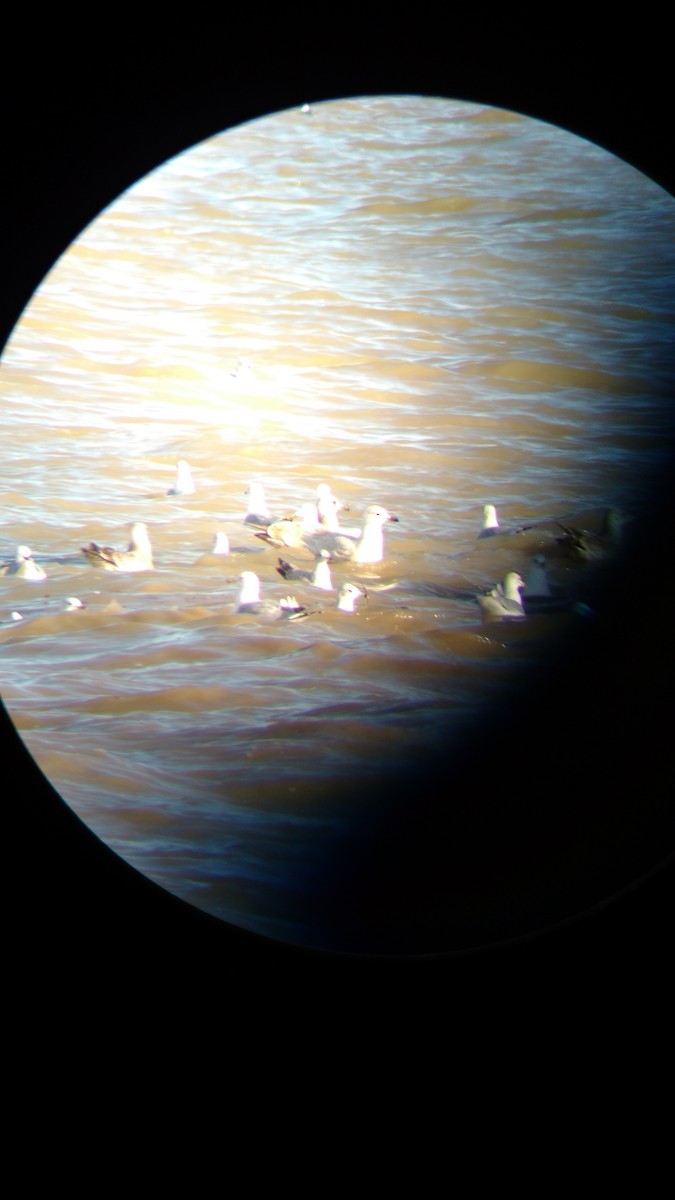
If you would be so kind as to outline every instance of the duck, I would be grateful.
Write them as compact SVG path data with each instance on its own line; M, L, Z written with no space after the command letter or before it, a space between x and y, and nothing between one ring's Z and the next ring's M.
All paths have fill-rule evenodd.
M612 557L617 553L622 541L625 527L632 518L620 510L611 508L605 513L601 531L597 533L556 522L559 528L563 531L561 536L555 539L561 549L575 559L587 562L595 562Z
M147 525L142 522L134 522L131 527L131 538L127 551L119 551L109 547L102 547L92 542L86 547L82 547L81 551L90 565L110 571L129 572L137 572L154 569L152 550Z

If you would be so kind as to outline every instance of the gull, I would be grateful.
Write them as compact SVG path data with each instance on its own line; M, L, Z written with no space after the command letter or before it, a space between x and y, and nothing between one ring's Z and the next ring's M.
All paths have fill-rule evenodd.
M92 542L88 547L82 547L81 551L90 564L110 571L131 572L138 572L154 568L151 546L146 523L136 522L131 527L131 539L127 551L118 551L110 547L101 547Z
M80 599L73 596L65 598L65 605L63 611L69 612L71 611L84 610L86 607ZM10 619L16 622L24 620L24 615L15 610L10 613ZM36 615L36 611L34 610L27 614L29 618ZM40 615L44 612L44 608L37 611L37 615Z
M317 499L316 503L317 525L327 531L338 532L339 528L338 511L342 506L332 492L328 484L320 484L317 488Z
M249 483L246 493L248 497L248 510L243 523L267 527L274 521L267 505L263 485L254 481Z
M483 507L482 520L482 527L478 539L496 535L500 530L499 523L495 506L491 504L487 504Z
M241 573L241 588L236 613L254 615L269 620L284 619L295 620L308 615L308 610L297 602L294 596L287 596L278 601L260 599L260 582L258 577L254 572L246 571Z
M531 525L520 525L505 529L500 525L496 508L493 504L487 504L483 507L482 516L482 528L478 535L478 540L497 535L510 536L532 530L537 530L544 522L538 522Z
M525 586L524 582L517 572L511 571L505 577L503 584L499 584L486 594L479 594L476 598L484 620L496 620L524 618L526 616L520 592Z
M230 545L228 536L224 531L218 530L214 536L213 543L210 551L202 554L196 561L194 565L199 566L218 566L222 565L222 560L228 557L230 553Z
M302 580L317 588L328 591L334 590L329 566L330 556L328 550L322 550L313 570L297 568L279 557L277 571L284 578L288 580Z
M182 459L177 462L177 470L176 479L173 487L168 490L167 495L186 495L195 493L195 488L189 464Z
M321 483L317 486L316 493L316 502L318 522L323 525L328 525L332 521L336 521L338 511L343 508L348 507L341 502L334 494L329 484L325 483Z
M552 594L546 571L546 560L544 554L536 554L533 558L524 585L527 590L527 596L528 600L533 597L540 597L551 598Z
M398 518L392 515L381 505L374 504L367 507L364 514L364 521L360 536L356 538L343 534L328 532L305 536L303 540L305 545L318 555L321 549L328 549L332 558L347 559L357 563L376 563L382 561L384 554L383 526L389 521L398 522Z
M317 522L321 531L339 532L352 537L359 537L359 530L345 528L340 525L338 514L340 510L348 510L349 506L342 503L332 492L330 485L324 483L317 486Z
M359 588L354 583L344 582L339 589L337 599L337 607L340 611L351 612L355 612L355 605L356 601L359 596L367 596L365 589Z
M12 575L29 581L39 581L47 578L46 572L34 561L31 549L25 545L20 545L17 549L15 559L0 566L0 575Z
M533 559L525 581L526 594L523 598L523 605L526 615L570 612L582 616L594 615L592 608L585 602L563 593L562 589L550 586L546 571L546 560L543 554L536 554Z
M257 537L271 545L282 547L300 549L307 548L305 541L306 535L321 532L323 527L319 524L316 505L310 502L303 504L292 516L269 521L266 529L256 533Z
M526 595L523 599L523 606L527 615L531 614L565 610L571 607L570 603L564 596L554 595L549 582L546 569L546 560L543 554L539 553L534 555L525 580Z

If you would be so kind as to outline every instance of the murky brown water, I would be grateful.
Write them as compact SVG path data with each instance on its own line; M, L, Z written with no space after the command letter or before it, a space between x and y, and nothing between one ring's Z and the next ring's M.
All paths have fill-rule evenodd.
M49 575L45 582L0 578L0 685L4 702L33 756L76 813L126 860L191 904L249 929L303 943L340 945L306 904L326 866L325 847L349 842L355 826L378 820L396 781L425 794L441 759L504 709L525 668L544 662L566 637L588 637L589 618L570 612L531 616L524 622L484 625L471 594L529 566L534 552L545 552L552 581L581 601L594 601L591 569L560 552L552 525L521 537L476 541L483 504L495 503L506 526L561 518L599 530L608 507L628 510L638 529L672 445L675 207L672 198L631 168L578 138L513 114L442 100L401 97L343 101L280 114L214 138L144 179L92 225L54 268L15 331L1 366L3 558L27 542ZM243 523L250 480L262 481L274 512L292 512L326 480L351 508L344 521L357 525L367 504L381 503L400 520L386 528L386 559L370 568L336 564L333 577L361 582L369 592L354 615L336 612L333 596L292 587L316 611L304 621L267 626L233 612L242 569L256 570L266 596L290 591L276 572L279 551L262 544ZM148 523L157 570L126 576L94 571L78 552L89 541L122 547L132 520ZM168 497L178 458L189 460L197 487L194 496ZM235 549L223 562L199 562L221 528ZM418 931L413 903L408 925L393 935L413 947ZM359 948L379 949L384 934L365 928ZM252 363L252 377L235 375L242 356ZM72 594L87 607L64 611Z

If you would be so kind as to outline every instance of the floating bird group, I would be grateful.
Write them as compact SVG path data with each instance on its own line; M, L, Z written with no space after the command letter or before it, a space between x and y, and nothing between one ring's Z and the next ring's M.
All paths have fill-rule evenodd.
M299 552L314 559L313 565L297 565L278 556L276 570L284 581L323 592L336 592L336 607L340 612L355 613L357 601L368 594L363 586L347 579L335 587L332 568L380 564L385 558L384 527L399 520L381 504L369 504L364 510L361 526L346 528L340 524L340 513L349 507L338 500L328 483L319 483L313 499L284 514L272 516L262 483L250 481L247 491L248 502L243 522L263 544ZM548 577L546 556L539 551L531 559L528 571L508 570L501 581L481 589L422 586L429 594L476 601L483 622L522 620L533 613L552 612L573 607L572 601ZM502 528L494 504L484 504L477 542L507 536L515 549L518 537L534 531L548 538L545 544L557 555L569 555L584 564L617 554L627 517L614 509L607 512L603 527L596 532L553 518L528 525ZM125 550L91 542L80 550L89 566L109 572L131 573L155 570L148 525L138 520L131 525L131 538ZM243 571L239 578L240 590L234 612L267 620L297 620L308 616L311 611L292 594L278 599L260 597L260 578L252 571ZM47 579L46 571L34 560L30 547L20 545L13 560L0 564L0 575L36 582ZM234 554L227 533L217 530L211 550L196 561L203 565L221 564ZM167 492L168 496L194 495L195 487L189 464L183 458L177 462L175 483ZM241 359L236 372L247 376L250 365ZM68 602L71 610L84 606L72 596ZM254 550L254 546L235 548L235 553Z

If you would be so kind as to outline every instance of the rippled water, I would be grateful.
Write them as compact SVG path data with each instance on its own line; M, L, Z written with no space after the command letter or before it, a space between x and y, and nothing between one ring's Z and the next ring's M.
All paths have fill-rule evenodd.
M484 503L495 503L505 525L561 519L600 530L607 508L626 509L638 527L672 447L673 323L675 316L675 209L672 198L630 167L569 134L508 112L422 97L369 97L281 113L212 138L139 182L87 229L48 276L13 334L1 366L3 558L27 542L49 574L45 583L0 578L0 687L10 714L38 764L79 816L125 859L183 899L245 928L312 945L342 945L318 923L306 896L317 895L327 853L378 813L397 777L412 794L429 786L425 770L503 708L524 668L542 661L584 618L567 612L510 624L483 624L473 595L545 551L553 580L583 601L592 598L591 572L559 553L552 525L523 537L475 542ZM276 571L279 551L263 545L243 523L247 484L261 480L276 513L292 512L326 480L350 507L350 525L375 501L400 519L386 528L386 560L374 567L334 566L334 577L364 582L368 594L353 616L335 611L334 597L292 589L316 611L305 621L264 626L233 612L242 569L256 570L266 595L289 592ZM130 576L95 572L78 552L89 541L122 547L136 519L148 523L157 570ZM188 459L197 485L194 496L169 497L178 458ZM221 562L200 562L220 528L236 550ZM364 929L360 948L377 948L387 936ZM417 917L393 935L414 946ZM252 378L235 373L242 356L253 364ZM63 611L73 593L87 608Z

